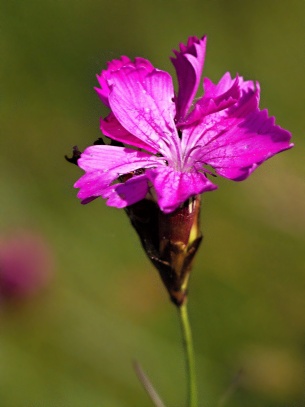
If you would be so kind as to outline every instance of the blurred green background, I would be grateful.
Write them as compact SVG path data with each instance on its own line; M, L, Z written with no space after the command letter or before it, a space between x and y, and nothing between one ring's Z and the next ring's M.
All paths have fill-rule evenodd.
M41 234L51 247L55 261L53 282L43 293L20 303L0 304L0 405L4 407L123 407L152 405L132 372L132 360L139 360L169 407L181 407L185 401L184 368L178 320L157 275L143 253L137 237L123 211L109 208L99 199L84 207L78 202L73 184L82 172L63 158L76 143L82 150L100 136L99 117L107 113L92 88L96 85L95 74L103 70L107 61L122 55L146 57L157 67L175 73L168 58L172 49L192 35L209 35L204 75L216 81L227 71L241 74L248 79L259 80L262 88L261 106L277 117L277 123L293 132L295 148L268 161L243 184L218 179L219 191L204 195L202 224L205 240L196 260L191 282L189 306L196 350L201 407L217 407L241 370L236 389L224 405L228 407L304 407L305 302L304 253L305 234L304 97L304 24L305 2L295 0L279 2L270 0L249 2L234 0L181 1L141 0L134 1L72 0L1 0L0 35L1 204L0 209L1 238L19 229L32 230Z

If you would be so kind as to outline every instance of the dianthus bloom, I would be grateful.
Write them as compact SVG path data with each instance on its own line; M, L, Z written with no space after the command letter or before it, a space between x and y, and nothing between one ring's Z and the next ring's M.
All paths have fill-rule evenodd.
M207 176L218 175L237 181L245 180L260 164L274 155L293 146L290 142L291 134L275 124L274 118L269 118L267 110L259 110L260 89L258 82L246 81L239 74L233 79L227 72L216 85L206 77L203 82L204 93L199 99L195 99L200 82L205 58L206 36L201 39L190 37L186 45L180 43L180 48L171 59L178 77L179 91L175 93L171 76L166 72L155 68L147 59L135 58L134 62L125 56L108 64L108 69L103 71L97 76L100 86L96 90L103 104L110 108L110 114L106 118L101 120L101 129L104 135L111 140L111 144L95 145L87 148L78 159L78 166L85 170L85 174L75 183L75 187L80 188L78 195L82 202L86 203L99 196L107 200L107 204L119 208L127 207L146 198L155 200L163 214L172 213L191 197L218 188Z
M102 133L110 140L107 144L101 139L82 153L75 146L71 162L75 163L86 172L74 185L80 189L78 196L85 204L100 196L107 200L107 204L119 208L124 208L141 241L147 255L157 269L173 303L180 307L186 302L188 283L194 257L202 240L200 225L200 194L218 188L208 177L219 175L237 181L245 180L259 165L272 156L291 147L289 132L274 124L274 118L269 118L266 110L259 110L259 84L245 80L238 75L232 79L229 73L225 74L215 86L207 77L203 80L204 95L195 100L201 77L205 58L206 38L189 37L187 45L182 44L172 59L178 78L179 90L175 95L171 76L167 72L154 68L150 62L142 58L137 58L133 61L126 57L109 62L107 69L97 76L100 86L96 90L101 100L110 110L110 114L100 122Z

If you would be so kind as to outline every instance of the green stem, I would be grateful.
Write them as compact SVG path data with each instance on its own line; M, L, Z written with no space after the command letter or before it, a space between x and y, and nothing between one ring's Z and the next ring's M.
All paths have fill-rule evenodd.
M179 315L182 331L183 339L183 343L185 354L186 365L188 381L188 402L187 407L198 407L197 385L196 380L196 376L194 354L192 336L190 324L188 316L187 307L186 302L179 307L178 308Z

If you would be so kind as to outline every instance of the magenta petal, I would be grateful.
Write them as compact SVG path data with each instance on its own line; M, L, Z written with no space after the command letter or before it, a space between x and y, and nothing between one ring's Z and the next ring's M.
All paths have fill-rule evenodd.
M82 154L78 162L78 166L87 172L98 171L105 172L106 175L114 171L118 176L142 168L149 168L157 166L160 159L147 153L127 148L107 145L96 145L88 147Z
M254 92L249 86L247 91L243 90L242 95L236 104L222 111L212 113L206 116L204 116L198 121L186 127L183 131L182 143L183 149L191 150L195 147L203 147L211 143L229 130L235 124L239 117L244 119L249 114L254 111L258 110L259 96L259 84L257 88ZM211 148L215 145L213 144Z
M256 106L252 99L256 97L254 93L251 98L246 99L230 112L229 108L228 117L221 122L222 130L204 146L201 160L215 168L217 173L227 178L238 180L242 180L246 178L263 162L274 155L293 146L290 142L291 134L287 131L276 125L274 117L268 117L268 110L259 111L256 107L251 111L248 110Z
M112 186L105 190L103 194L103 198L107 199L107 205L112 206L118 208L123 208L127 206L131 205L145 198L145 197L148 192L148 184L146 175L140 175L133 177L124 183L116 184Z
M107 63L107 70L103 70L100 75L97 75L97 79L99 83L100 87L100 88L95 87L95 89L98 95L104 104L108 107L109 107L108 97L109 95L110 90L110 86L108 82L111 77L111 73L119 69L123 66L130 64L131 62L129 58L125 56L123 56L118 60L113 60Z
M159 159L146 153L126 148L106 145L96 145L88 148L83 152L78 162L79 167L87 172L75 183L74 187L80 188L78 195L79 199L86 200L91 197L102 196L105 191L119 176L130 173L139 169L148 168L152 168L160 165Z
M177 154L180 148L180 144L174 122L175 110L173 99L174 94L172 80L169 74L163 71L155 70L148 74L141 68L137 69L125 67L113 73L112 78L113 86L109 96L110 107L118 120L126 130L150 146L170 159L174 144Z
M157 151L147 144L141 140L134 136L125 129L111 112L105 119L101 119L100 123L100 127L103 134L114 140L133 146L139 148L144 149L152 153L156 153Z
M161 210L165 213L170 213L176 209L190 197L198 194L216 189L218 187L207 179L203 173L197 172L188 173L178 172L169 167L160 167L156 169L146 171L147 178L151 181L156 191L158 203Z
M234 79L231 79L230 73L226 73L216 85L212 81L207 78L204 79L204 96L198 100L194 108L194 109L184 123L180 124L188 125L199 120L208 115L225 109L235 104L239 100L241 92L239 84L240 80L238 76Z
M206 38L205 36L200 39L196 37L189 37L187 45L180 44L180 51L174 50L175 58L170 58L176 70L179 86L179 90L176 102L177 111L176 116L177 123L183 120L186 116L196 94L200 81L204 64L206 45Z
M101 88L95 87L96 92L104 104L109 108L109 103L108 99L110 91L111 83L112 73L117 71L123 67L129 66L130 67L140 68L140 67L144 68L147 72L151 72L154 68L152 64L148 60L138 57L133 63L127 56L123 56L118 60L113 60L107 63L107 70L103 70L100 75L96 75L99 83L100 87Z
M80 188L79 193L78 191L77 197L85 204L91 202L95 197L102 196L103 192L107 187L111 181L105 182L105 178L101 176L100 172L96 171L96 172L87 173L82 176L74 185L75 188Z

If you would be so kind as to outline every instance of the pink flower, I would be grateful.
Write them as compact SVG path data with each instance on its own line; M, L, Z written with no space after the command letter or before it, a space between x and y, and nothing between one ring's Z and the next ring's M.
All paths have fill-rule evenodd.
M180 90L175 94L171 76L166 72L155 68L148 60L136 58L134 62L124 56L119 60L113 60L108 65L108 69L103 71L97 76L100 86L96 90L104 105L110 108L110 113L106 118L101 120L101 129L104 135L112 141L110 145L94 145L86 149L78 160L78 165L86 172L74 185L80 189L78 196L84 204L99 196L107 200L107 204L119 208L129 206L145 198L155 199L163 213L171 213L192 196L216 189L216 185L207 177L211 174L218 175L237 181L245 180L259 165L272 156L293 146L290 142L291 134L275 124L274 117L268 117L268 111L259 109L260 88L258 83L246 81L239 74L233 79L227 72L216 85L206 77L203 82L204 94L197 101L195 97L199 86L205 58L206 38L190 37L186 45L180 43L180 50L174 51L175 57L171 58L177 74Z
M48 286L53 276L53 267L54 261L51 249L43 237L39 234L28 231L15 231L13 234L5 238L0 236L0 299L11 300L17 300L28 299L41 292Z

